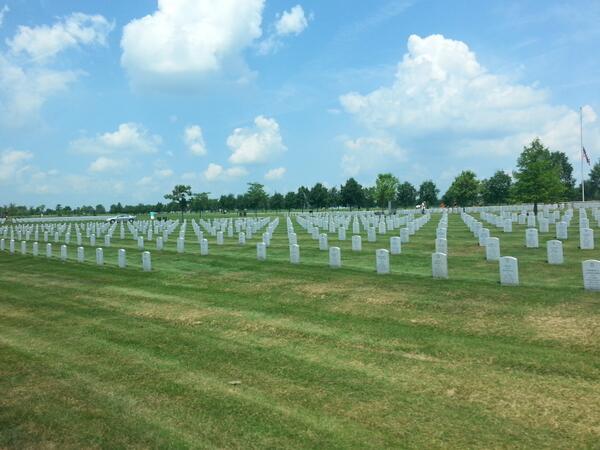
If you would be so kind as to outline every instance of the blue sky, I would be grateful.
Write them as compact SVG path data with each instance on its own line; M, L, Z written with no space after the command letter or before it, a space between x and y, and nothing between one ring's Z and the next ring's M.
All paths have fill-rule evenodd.
M510 172L522 147L538 135L552 149L568 153L579 175L579 108L583 106L585 147L595 160L600 156L600 92L600 3L596 1L383 1L155 0L118 1L0 0L0 204L14 202L34 205L156 202L177 183L191 184L194 192L241 193L250 181L262 182L270 192L283 192L320 181L329 186L341 184L350 176L370 185L378 172L388 171L415 184L430 178L443 190L461 170L471 169L484 178L501 168Z

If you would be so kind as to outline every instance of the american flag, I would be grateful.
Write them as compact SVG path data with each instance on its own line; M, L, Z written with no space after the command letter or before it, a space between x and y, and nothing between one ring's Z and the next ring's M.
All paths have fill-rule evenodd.
M591 163L588 155L586 151L585 147L582 146L582 152L583 156L588 164L589 165L591 165Z

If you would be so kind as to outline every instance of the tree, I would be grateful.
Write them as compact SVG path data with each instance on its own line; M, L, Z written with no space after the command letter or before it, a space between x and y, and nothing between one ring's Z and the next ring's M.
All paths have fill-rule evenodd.
M182 219L183 221L183 214L187 207L191 197L192 197L191 186L187 185L176 185L171 193L164 195L164 198L170 200L180 208Z
M573 167L569 161L567 156L564 152L556 151L550 153L551 160L559 167L560 177L565 189L565 197L568 199L577 199L577 192L575 188L576 181L573 176Z
M360 208L364 203L364 196L363 187L352 177L347 180L345 184L340 187L340 191L341 203L346 206L351 208L354 207Z
M328 190L328 199L327 206L332 207L336 207L340 206L341 202L341 197L340 193L335 186Z
M193 195L189 202L190 208L193 212L201 212L210 209L210 201L208 192L203 192L194 194Z
M102 204L97 204L95 208L95 214L104 214L106 213L106 209L105 208Z
M229 194L227 195L223 195L219 198L218 207L224 211L231 211L236 209L236 200L234 195L233 194Z
M497 171L493 176L488 179L483 180L481 184L481 193L484 204L489 205L499 205L508 203L512 181L511 176L502 171Z
M396 195L399 184L399 180L395 176L390 173L384 173L382 174L378 174L376 181L374 194L377 205L383 209L386 205L391 210L391 203L394 199Z
M447 205L452 206L456 205L461 206L472 206L477 203L479 192L479 183L474 172L469 170L467 170L462 172L456 177L443 197L443 202Z
M376 205L375 194L375 187L373 186L371 187L364 187L363 190L363 206L366 208L370 208L375 206Z
M318 182L310 189L309 199L310 205L315 208L319 209L324 207L328 205L328 190L322 183Z
M256 182L248 183L248 189L245 195L247 206L251 209L257 210L266 208L268 201L268 195L264 189L264 185Z
M269 208L279 211L279 210L284 208L285 206L285 200L283 195L279 193L275 193L271 196Z
M310 202L310 191L307 187L303 186L300 186L297 191L297 197L298 206L303 210L309 207L310 205L309 200Z
M297 194L294 192L288 192L285 196L285 207L289 210L299 208L300 206L299 200Z
M422 182L419 188L418 198L418 202L423 203L423 202L427 205L434 205L438 203L438 196L439 190L436 186L434 182L430 180L425 180L427 181Z
M596 162L589 173L589 179L585 181L585 195L586 199L591 199L596 200L600 199L600 161ZM581 189L581 184L578 188Z
M397 195L397 201L400 206L405 207L414 207L417 201L417 192L415 188L412 184L408 182L404 182L398 186Z
M515 180L513 187L513 196L517 201L534 203L534 213L537 214L537 209L538 203L544 203L558 201L564 198L565 192L565 187L561 179L561 168L552 157L550 152L537 137L529 146L524 147L523 151L519 157L517 163L518 170L513 173Z

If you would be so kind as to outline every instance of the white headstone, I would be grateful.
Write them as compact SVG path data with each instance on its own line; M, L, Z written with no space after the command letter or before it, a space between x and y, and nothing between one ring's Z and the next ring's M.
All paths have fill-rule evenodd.
M96 244L96 237L93 233L91 236L90 234L90 246L95 246Z
M402 243L408 243L410 239L410 235L408 229L409 228L402 228L400 231L400 238Z
M448 278L447 254L437 252L432 254L432 274L433 278L437 278L444 279Z
M435 241L435 252L438 253L442 253L447 255L448 253L447 239L443 238L436 238Z
M594 250L594 233L593 229L587 228L580 228L580 249L585 250Z
M529 248L539 248L538 231L536 228L529 228L527 229L526 230L526 247Z
M246 241L246 234L244 232L240 232L238 236L238 241L239 245L245 245Z
M324 250L328 250L328 235L324 233L319 236L319 250L326 251Z
M293 232L291 234L290 232L288 236L289 244L292 245L297 244L297 234Z
M77 248L77 260L79 263L83 263L85 259L85 254L84 247L81 247L81 246Z
M46 248L46 257L48 258L52 258L52 245L51 243L47 243Z
M159 251L163 250L164 244L163 245L163 240L162 236L158 236L156 239L156 249Z
M65 245L61 245L60 250L60 257L62 261L66 261L68 257L67 248L67 246Z
M256 244L257 254L257 260L262 261L266 260L267 256L267 248L265 243L264 242L260 242Z
M138 236L137 241L137 246L139 250L143 250L144 248L144 238L142 236Z
M127 264L126 261L126 250L124 249L119 249L118 254L118 264L119 268L125 268Z
M513 224L511 219L509 218L505 219L504 218L503 227L503 232L507 233L511 233L513 230Z
M9 244L9 250L10 254L14 254L15 252L15 243L14 239L10 239Z
M1 239L0 240L0 251L5 251L5 239L3 238Z
M338 230L338 240L346 240L346 231L345 227L341 226L340 226Z
M564 240L568 239L568 226L566 222L557 222L556 225L556 238L559 239Z
M104 263L104 258L103 249L101 248L97 248L96 251L96 264L99 265L103 265Z
M367 238L368 242L376 242L376 235L375 228L371 226L369 226L367 230Z
M394 236L390 238L390 253L393 255L397 255L401 253L401 238L397 236Z
M200 245L200 252L201 256L205 256L209 254L209 250L208 241L205 237L201 242Z
M480 229L478 237L479 241L479 246L484 248L485 244L486 246L487 240L490 236L490 232L488 228L483 228L481 229Z
M376 272L379 274L390 274L390 259L389 261L390 254L387 249L378 249L376 252Z
M338 247L330 247L329 250L329 264L331 268L340 268L342 264L341 261L341 249Z
M217 240L216 238L217 245L223 245L224 243L224 236L223 231L218 231L216 236Z
M34 257L37 257L39 253L39 246L38 242L34 242L32 246L32 253Z
M541 233L545 233L549 232L549 220L544 218L539 220L539 230Z
M144 272L150 272L152 269L151 259L151 255L149 251L144 251L142 254L142 268Z
M547 243L547 260L549 264L563 264L564 260L562 242L558 240L548 240Z
M587 260L582 262L582 269L583 273L584 285L585 290L596 291L600 291L600 261L596 260Z
M500 258L500 242L499 238L495 237L489 237L486 242L486 260L491 261L498 261Z
M298 244L291 244L289 248L290 248L290 263L295 264L299 264L300 262L300 248Z
M111 238L109 234L108 234L104 236L104 244L106 247L110 247L111 245Z
M362 251L362 239L360 235L353 235L352 238L352 251L358 251L358 252Z
M177 252L180 253L184 253L185 249L185 239L182 237L178 237L177 240Z
M447 239L447 229L443 227L442 228L438 228L436 231L436 238L440 238Z
M516 258L508 256L500 257L499 272L500 270L500 279L501 285L512 286L519 285L519 281L518 262Z

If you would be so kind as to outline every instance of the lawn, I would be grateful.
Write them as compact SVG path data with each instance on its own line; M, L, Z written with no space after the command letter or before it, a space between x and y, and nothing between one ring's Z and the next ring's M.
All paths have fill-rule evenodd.
M175 253L175 233L160 253L151 242L153 272L142 273L140 253L132 239L113 239L113 247L105 249L105 267L93 264L93 248L86 247L86 264L74 263L75 245L70 246L69 262L0 252L0 448L166 447L189 448L598 448L600 440L600 293L584 292L580 261L600 258L600 250L578 250L577 213L564 243L565 265L547 265L545 243L554 233L540 233L540 249L525 249L525 226L515 225L512 235L487 225L500 240L501 254L519 258L521 287L500 287L497 263L485 261L483 250L458 215L450 215L448 230L449 280L431 279L431 257L439 215L435 215L391 260L391 275L375 275L375 249L389 247L391 232L370 244L363 233L363 252L352 253L350 239L341 243L330 233L330 245L341 244L343 269L329 269L327 254L295 223L301 249L301 265L290 265L283 216L264 262L256 261L257 234L242 248L231 238L221 247L210 237L210 255L201 257L189 223L185 254ZM128 249L128 269L117 268L117 249Z

